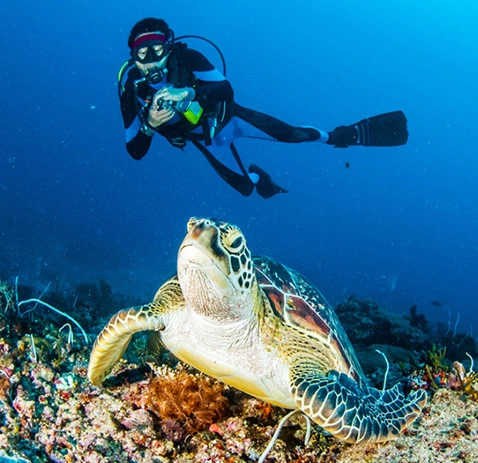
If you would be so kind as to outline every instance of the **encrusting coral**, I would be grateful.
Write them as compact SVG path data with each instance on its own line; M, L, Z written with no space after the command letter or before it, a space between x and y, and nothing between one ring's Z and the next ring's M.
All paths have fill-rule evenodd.
M210 425L224 418L229 409L229 401L224 394L225 390L224 385L200 373L192 374L185 371L169 371L165 374L166 369L162 368L162 374L153 378L137 399L137 405L153 413L161 419L163 424L162 429L168 434L168 428L177 429L180 435L179 427L183 427L187 433L193 433L207 429Z

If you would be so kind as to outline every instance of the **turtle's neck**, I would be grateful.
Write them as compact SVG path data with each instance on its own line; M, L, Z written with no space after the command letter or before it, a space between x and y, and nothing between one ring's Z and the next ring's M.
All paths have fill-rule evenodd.
M218 287L200 268L189 268L188 275L181 284L186 305L191 310L198 314L224 323L250 319L255 316L254 309L255 294L257 290L257 285L253 285L248 291L242 292L230 285Z

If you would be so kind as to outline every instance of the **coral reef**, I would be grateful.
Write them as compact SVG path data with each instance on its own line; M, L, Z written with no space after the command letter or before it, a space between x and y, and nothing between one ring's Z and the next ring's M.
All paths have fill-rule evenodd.
M180 367L175 370L164 368L158 371L156 376L151 379L146 387L137 386L135 390L131 392L130 398L134 404L153 413L161 419L163 432L174 441L179 441L188 434L204 430L224 417L229 409L229 402L224 394L225 390L224 385L200 373L192 374Z
M53 311L32 305L18 311L17 300L39 296L32 288L18 286L17 291L3 282L0 286L0 462L22 462L157 463L256 463L286 411L261 402L179 364L158 347L157 341L143 334L133 340L123 361L119 362L104 387L93 387L87 381L86 370L90 348L77 333L76 326L65 326L65 318ZM431 399L421 419L395 441L380 445L346 445L325 434L314 424L311 440L305 446L306 427L300 413L286 423L277 442L266 459L268 463L351 462L369 462L478 461L477 374L467 356L451 357L449 345L438 342L429 323L390 314L373 303L353 298L341 305L339 312L352 339L364 357L369 355L372 380L381 385L385 369L384 360L375 350L383 351L392 362L390 374L410 387L424 387L430 391ZM104 282L100 284L83 284L69 292L46 293L42 299L78 320L91 341L109 317L99 306L104 303L121 307L126 299L117 295ZM464 339L447 333L453 346ZM381 330L386 330L387 336L375 337Z
M474 357L478 355L478 351L475 341L471 336L461 333L455 333L438 323L434 326L419 313L417 306L413 305L409 310L409 315L393 313L381 307L373 301L360 300L353 296L337 306L336 311L356 351L365 372L372 377L379 376L382 371L381 362L373 351L377 349L386 353L390 363L400 365L400 371L396 369L397 376L404 373L409 373L420 366L426 364L429 360L427 356L431 349L445 349L449 358L462 362L466 360L468 355Z
M360 300L351 295L345 302L338 304L336 312L345 328L350 339L354 345L361 345L384 344L395 346L411 350L420 350L426 348L430 345L429 337L418 324L412 323L408 317L386 311L373 301Z

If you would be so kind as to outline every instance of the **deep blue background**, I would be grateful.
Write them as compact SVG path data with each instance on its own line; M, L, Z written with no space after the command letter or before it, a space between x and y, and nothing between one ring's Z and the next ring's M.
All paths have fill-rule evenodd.
M478 231L478 166L476 145L478 9L474 1L443 2L379 1L275 1L75 2L30 0L21 2L2 2L0 9L1 78L0 171L0 275L41 286L52 280L58 284L104 278L117 290L150 299L161 282L175 271L175 257L190 215L211 215L235 222L245 231L252 253L266 253L299 270L314 280L333 304L352 294L374 300L397 312L407 312L412 303L432 318L447 321L449 309L453 325L460 312L459 330L468 332L473 323L476 334ZM409 119L410 140L405 147L336 149L318 144L287 145L256 140L238 143L246 163L257 162L291 193L266 201L257 196L243 198L221 181L193 147L181 152L157 137L149 154L139 163L126 154L115 79L119 68L128 57L127 38L131 26L144 16L165 17L177 34L202 34L218 44L227 58L228 74L240 103L272 114L294 124L316 125L326 130L389 110L402 109ZM220 64L215 51L196 42L189 42ZM436 299L443 307L430 305Z

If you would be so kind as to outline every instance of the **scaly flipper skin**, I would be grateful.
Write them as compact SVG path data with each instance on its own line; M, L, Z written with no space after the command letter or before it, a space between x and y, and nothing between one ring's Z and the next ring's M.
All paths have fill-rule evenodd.
M426 402L426 391L420 390L405 396L396 386L388 390L382 391L359 384L346 375L332 370L325 377L312 374L299 376L293 381L292 392L295 396L298 407L318 424L336 437L346 442L352 443L367 442L384 442L397 437L401 431L415 420Z
M88 371L88 377L92 384L99 385L107 375L116 362L121 358L129 343L133 334L147 330L159 331L164 328L163 313L173 311L184 303L180 286L177 278L172 278L163 285L158 291L153 302L138 308L121 311L114 315L99 335L96 340L91 353Z

